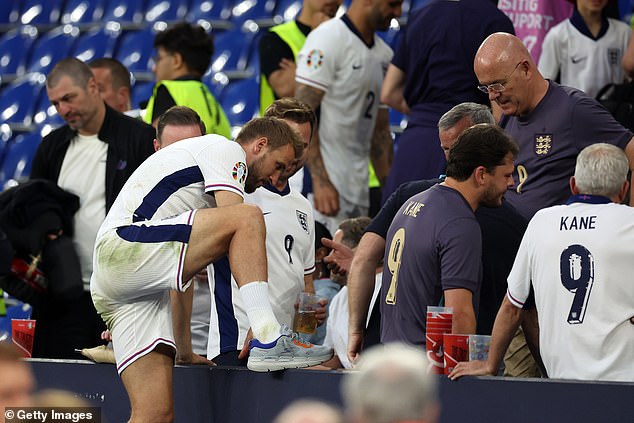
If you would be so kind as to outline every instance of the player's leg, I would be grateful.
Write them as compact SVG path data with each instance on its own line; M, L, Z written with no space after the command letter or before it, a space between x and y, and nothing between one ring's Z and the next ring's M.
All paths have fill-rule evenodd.
M183 268L183 280L190 277L212 261L228 253L231 270L239 286L254 337L255 355L253 349L249 361L249 368L260 371L309 366L328 360L332 355L332 349L297 342L293 334L281 327L274 315L269 300L267 286L267 267L265 243L265 226L261 210L256 206L241 204L240 205L198 210L194 218Z
M173 423L173 378L174 350L167 345L159 344L153 351L130 364L121 374L121 378L128 394L131 405L131 412L130 423Z

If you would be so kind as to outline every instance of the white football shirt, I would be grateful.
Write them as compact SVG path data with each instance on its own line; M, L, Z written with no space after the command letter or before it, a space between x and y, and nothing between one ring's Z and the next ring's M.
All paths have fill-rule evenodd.
M583 34L567 19L552 28L547 34L544 40L538 68L544 77L553 80L560 74L560 83L583 91L591 97L595 97L600 89L609 83L621 83L625 81L625 73L621 65L621 61L626 50L631 33L629 26L622 22L608 18L609 27L606 33L598 39L594 40Z
M246 154L239 144L218 135L211 134L179 141L159 150L142 163L126 182L116 199L100 229L97 237L111 229L146 220L158 220L178 215L190 210L216 206L212 196L202 194L220 190L230 191L244 197L244 183L247 177Z
M569 205L551 207L538 211L530 222L520 246L513 268L508 278L508 298L516 307L522 307L533 285L540 329L540 353L550 378L623 381L634 381L634 327L629 320L634 314L634 285L630 279L634 271L634 209L624 205L576 202Z
M369 202L368 179L368 164L371 141L379 105L382 81L393 53L388 45L375 34L373 46L367 46L344 16L326 21L309 34L304 45L297 58L296 81L326 92L321 102L319 127L320 149L326 170L332 182L342 197L353 204L368 208Z

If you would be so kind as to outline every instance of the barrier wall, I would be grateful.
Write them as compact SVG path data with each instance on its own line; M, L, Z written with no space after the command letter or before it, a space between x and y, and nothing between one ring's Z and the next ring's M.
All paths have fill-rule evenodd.
M455 383L439 376L442 407L441 423L460 422L541 422L610 422L634 422L634 383L598 383L529 379L494 378L490 377L465 378ZM254 373L242 368L218 367L209 369L202 367L176 367L174 374L175 413L177 423L240 423L244 422L267 423L286 405L297 398L315 398L341 405L339 386L344 373L331 371L293 370L269 373ZM103 415L109 423L125 423L129 415L129 403L124 389L113 365L47 360L32 360L32 366L40 389L53 388L70 390L102 407Z

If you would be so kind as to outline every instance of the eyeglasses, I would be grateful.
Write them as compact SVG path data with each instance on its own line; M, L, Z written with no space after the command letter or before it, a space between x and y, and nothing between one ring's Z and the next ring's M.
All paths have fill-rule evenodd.
M477 88L481 91L487 94L491 92L497 92L495 93L503 92L506 88L505 86L512 75L522 62L519 62L515 67L511 73L505 78L504 82L499 82L487 85L479 85Z

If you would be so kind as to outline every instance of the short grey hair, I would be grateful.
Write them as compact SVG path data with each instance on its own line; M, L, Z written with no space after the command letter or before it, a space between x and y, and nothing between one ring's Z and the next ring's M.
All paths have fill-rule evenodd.
M605 143L597 143L584 148L579 154L577 158L574 176L576 185L581 194L598 195L609 197L613 196L619 193L623 184L627 179L629 168L628 160L623 150L613 145Z
M455 106L447 112L439 119L438 124L439 130L444 131L448 130L452 128L465 118L469 119L472 125L484 123L493 125L496 124L495 119L487 106L481 104L470 102L464 102Z
M353 417L368 423L389 423L397 421L416 421L432 418L437 408L436 382L433 376L427 373L427 360L423 349L399 343L392 343L371 348L362 355L359 364L355 367L358 371L347 374L342 383L342 393L347 412Z
M337 408L324 402L313 400L301 399L293 402L282 410L272 423L308 423L312 422L329 423L344 423L343 413Z

